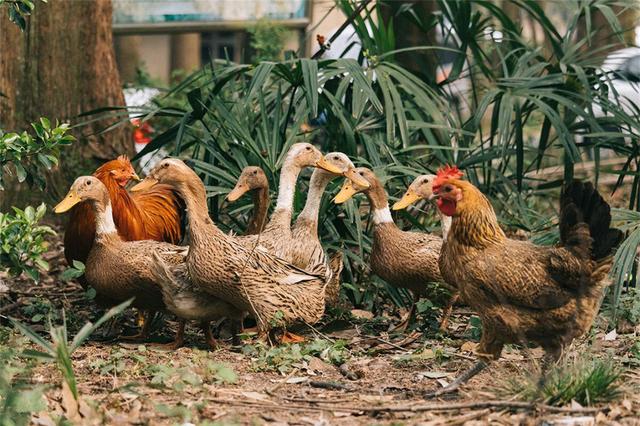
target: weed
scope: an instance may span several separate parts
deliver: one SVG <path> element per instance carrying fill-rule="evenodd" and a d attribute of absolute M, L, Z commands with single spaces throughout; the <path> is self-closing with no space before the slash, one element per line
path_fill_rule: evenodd
<path fill-rule="evenodd" d="M 326 340 L 317 339 L 309 343 L 301 345 L 301 344 L 282 345 L 277 347 L 267 347 L 261 344 L 257 345 L 246 345 L 242 352 L 253 357 L 254 357 L 254 368 L 258 371 L 277 371 L 283 374 L 287 373 L 298 364 L 309 360 L 315 356 L 320 358 L 329 363 L 336 365 L 340 365 L 346 361 L 348 356 L 348 352 L 345 346 L 346 342 L 339 340 L 333 343 Z"/>
<path fill-rule="evenodd" d="M 49 317 L 52 321 L 56 322 L 59 320 L 59 316 L 50 300 L 39 297 L 31 298 L 28 304 L 22 307 L 22 312 L 24 316 L 30 317 L 31 323 L 43 323 L 45 319 Z"/>
<path fill-rule="evenodd" d="M 475 341 L 479 341 L 481 337 L 482 333 L 482 324 L 480 318 L 476 316 L 471 316 L 469 320 L 469 324 L 467 329 L 464 334 L 471 340 Z"/>
<path fill-rule="evenodd" d="M 205 380 L 208 382 L 213 382 L 217 384 L 232 384 L 237 382 L 237 375 L 233 369 L 229 366 L 225 364 L 221 363 L 217 363 L 212 361 L 208 361 L 205 366 Z"/>
<path fill-rule="evenodd" d="M 618 380 L 621 376 L 622 372 L 611 359 L 604 360 L 595 358 L 591 356 L 586 356 L 573 359 L 563 359 L 549 370 L 541 386 L 539 372 L 525 371 L 514 377 L 508 379 L 505 388 L 508 394 L 515 395 L 522 399 L 530 401 L 543 401 L 547 404 L 560 406 L 568 404 L 573 400 L 583 405 L 592 405 L 598 402 L 607 402 L 616 399 L 620 393 L 620 384 Z"/>

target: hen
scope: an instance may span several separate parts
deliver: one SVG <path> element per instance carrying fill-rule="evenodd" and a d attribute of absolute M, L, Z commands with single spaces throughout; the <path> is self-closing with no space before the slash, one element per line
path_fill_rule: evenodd
<path fill-rule="evenodd" d="M 450 284 L 457 283 L 463 298 L 478 314 L 482 322 L 482 335 L 478 348 L 479 362 L 448 386 L 430 395 L 434 396 L 454 391 L 463 383 L 485 368 L 491 360 L 498 359 L 505 344 L 534 342 L 544 348 L 546 361 L 555 360 L 560 356 L 563 348 L 588 330 L 599 308 L 604 288 L 609 284 L 607 276 L 612 263 L 612 252 L 624 237 L 620 230 L 611 228 L 610 208 L 591 183 L 573 181 L 564 188 L 560 200 L 560 244 L 554 247 L 538 246 L 526 241 L 508 239 L 500 227 L 490 202 L 474 185 L 453 175 L 458 169 L 446 167 L 439 171 L 432 188 L 440 212 L 452 217 L 451 229 L 442 247 L 439 264 L 443 278 Z"/>
<path fill-rule="evenodd" d="M 165 185 L 158 185 L 149 190 L 136 193 L 130 193 L 124 188 L 131 179 L 139 180 L 127 156 L 120 156 L 116 159 L 108 162 L 97 169 L 93 175 L 101 181 L 108 189 L 112 205 L 114 220 L 120 237 L 126 241 L 144 240 L 148 239 L 178 244 L 182 238 L 181 215 L 182 209 L 180 200 L 172 189 Z M 85 263 L 95 238 L 95 220 L 94 213 L 89 203 L 84 202 L 75 206 L 70 212 L 68 224 L 65 230 L 64 245 L 65 257 L 70 266 L 75 259 Z"/>

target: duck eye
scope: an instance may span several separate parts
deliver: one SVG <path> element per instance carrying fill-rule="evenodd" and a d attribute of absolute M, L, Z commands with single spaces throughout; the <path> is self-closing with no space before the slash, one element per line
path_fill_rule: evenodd
<path fill-rule="evenodd" d="M 162 166 L 164 168 L 166 168 L 170 165 L 168 163 L 164 163 Z"/>
<path fill-rule="evenodd" d="M 86 182 L 86 186 L 90 186 L 92 182 L 89 180 Z"/>
<path fill-rule="evenodd" d="M 253 175 L 257 175 L 257 170 L 255 170 L 254 172 L 253 170 Z"/>
<path fill-rule="evenodd" d="M 312 150 L 311 149 L 311 147 L 307 146 L 306 149 L 308 151 Z"/>
<path fill-rule="evenodd" d="M 364 176 L 364 173 L 365 172 L 361 171 L 358 173 L 362 176 Z"/>
<path fill-rule="evenodd" d="M 340 160 L 339 156 L 334 156 L 333 159 L 337 161 Z"/>

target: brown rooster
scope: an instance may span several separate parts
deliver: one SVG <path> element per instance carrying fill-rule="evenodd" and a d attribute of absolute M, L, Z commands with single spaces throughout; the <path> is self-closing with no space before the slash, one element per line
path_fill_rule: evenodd
<path fill-rule="evenodd" d="M 454 391 L 463 383 L 485 368 L 493 360 L 498 359 L 505 344 L 534 342 L 545 349 L 545 362 L 557 359 L 565 346 L 588 330 L 599 308 L 604 288 L 609 284 L 607 277 L 612 261 L 612 252 L 624 237 L 620 230 L 610 228 L 611 219 L 610 208 L 591 183 L 573 181 L 563 189 L 560 201 L 560 244 L 554 247 L 538 246 L 526 241 L 508 239 L 500 227 L 490 202 L 474 185 L 453 175 L 458 169 L 446 167 L 440 170 L 432 186 L 439 210 L 452 218 L 451 229 L 443 245 L 439 261 L 440 270 L 445 281 L 452 284 L 457 283 L 463 298 L 478 314 L 482 322 L 482 335 L 477 351 L 480 359 L 477 364 L 446 387 L 427 396 L 435 396 Z"/>
<path fill-rule="evenodd" d="M 182 240 L 181 214 L 182 210 L 181 201 L 170 187 L 163 185 L 157 185 L 146 191 L 130 193 L 124 188 L 131 179 L 140 180 L 127 156 L 120 156 L 104 164 L 96 170 L 93 176 L 99 179 L 108 189 L 112 205 L 114 221 L 119 235 L 124 241 L 149 240 L 161 241 L 177 244 Z M 95 234 L 95 219 L 93 210 L 88 202 L 84 202 L 77 205 L 71 210 L 64 238 L 64 251 L 67 262 L 72 265 L 74 260 L 85 262 L 93 245 Z M 80 281 L 84 288 L 87 284 L 83 277 Z M 109 304 L 106 300 L 97 303 Z M 146 333 L 146 326 L 142 333 Z"/>

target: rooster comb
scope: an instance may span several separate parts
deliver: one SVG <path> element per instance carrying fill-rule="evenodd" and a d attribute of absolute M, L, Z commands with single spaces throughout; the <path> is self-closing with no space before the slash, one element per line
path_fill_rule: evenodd
<path fill-rule="evenodd" d="M 445 165 L 438 169 L 436 174 L 436 178 L 433 183 L 433 188 L 437 187 L 441 185 L 448 179 L 457 179 L 461 178 L 464 174 L 463 172 L 459 170 L 457 166 Z"/>
<path fill-rule="evenodd" d="M 117 160 L 128 164 L 131 164 L 130 160 L 128 156 L 123 154 L 117 157 Z"/>

